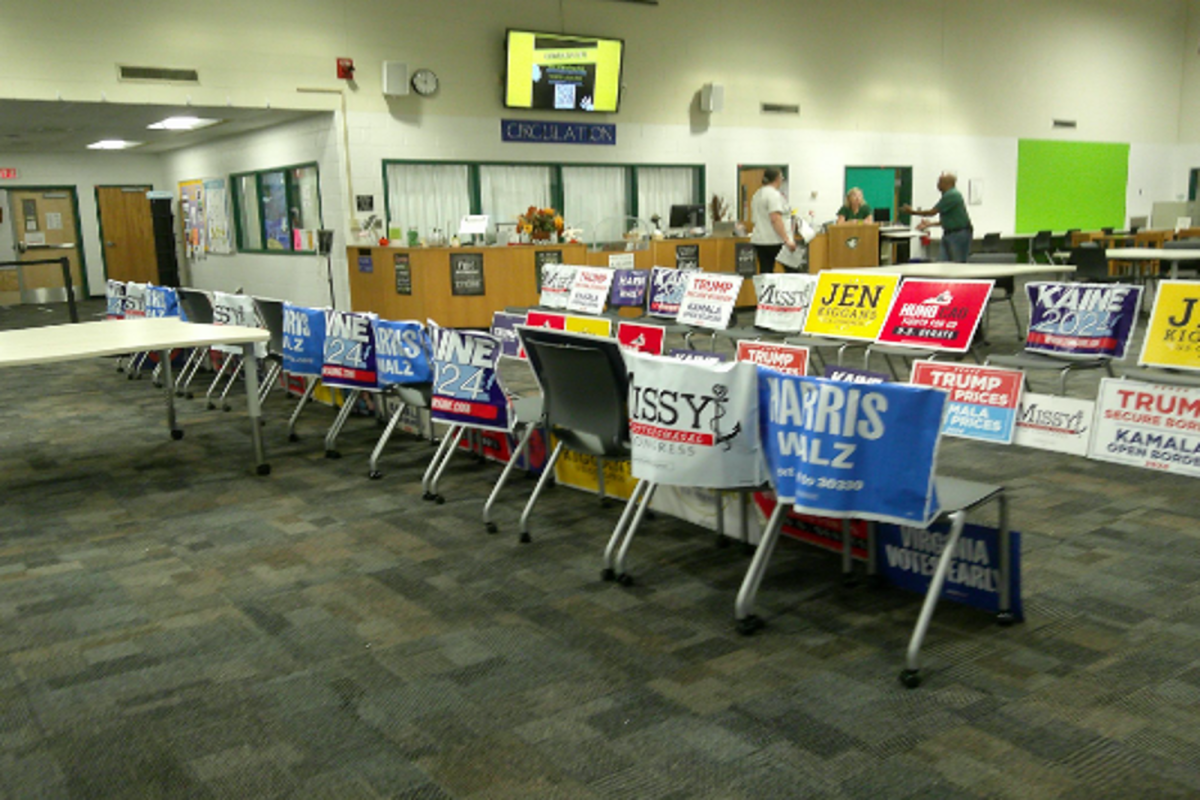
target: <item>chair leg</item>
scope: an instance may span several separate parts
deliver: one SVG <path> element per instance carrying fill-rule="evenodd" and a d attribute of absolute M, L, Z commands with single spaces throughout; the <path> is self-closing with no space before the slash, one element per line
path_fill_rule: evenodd
<path fill-rule="evenodd" d="M 497 527 L 491 520 L 491 510 L 499 495 L 508 480 L 516 465 L 526 450 L 531 439 L 541 420 L 527 423 L 526 428 L 516 448 L 510 455 L 509 459 L 483 507 L 482 515 L 484 524 L 488 533 L 497 533 Z"/>
<path fill-rule="evenodd" d="M 268 397 L 275 387 L 278 378 L 283 369 L 281 363 L 272 363 L 268 369 L 267 373 L 260 387 L 259 400 L 261 405 Z"/>
<path fill-rule="evenodd" d="M 434 494 L 430 489 L 433 475 L 453 440 L 457 443 L 460 426 L 452 425 L 446 432 L 439 444 L 423 476 L 422 482 L 423 500 L 437 500 Z"/>
<path fill-rule="evenodd" d="M 603 559 L 602 579 L 608 581 L 614 580 L 616 576 L 613 566 L 616 551 L 623 537 L 625 530 L 637 508 L 639 499 L 650 485 L 649 481 L 639 480 L 632 492 L 605 548 Z"/>
<path fill-rule="evenodd" d="M 997 623 L 1005 627 L 1014 623 L 1015 617 L 1012 611 L 1011 584 L 1011 538 L 1009 526 L 1008 503 L 1007 494 L 1003 489 L 998 496 L 999 512 L 999 519 L 998 523 L 1000 552 L 999 565 L 1000 573 L 999 608 L 997 616 Z"/>
<path fill-rule="evenodd" d="M 192 398 L 190 389 L 191 383 L 211 351 L 210 347 L 201 347 L 194 350 L 194 359 L 190 361 L 190 366 L 187 370 L 186 379 L 181 375 L 180 385 L 177 391 L 177 396 Z"/>
<path fill-rule="evenodd" d="M 950 514 L 951 530 L 939 559 L 924 601 L 906 653 L 906 665 L 900 676 L 901 681 L 907 688 L 916 688 L 920 683 L 920 651 L 945 581 L 959 539 L 963 530 L 967 514 L 963 509 Z"/>
<path fill-rule="evenodd" d="M 1023 341 L 1025 337 L 1022 324 L 1012 295 L 1008 296 L 1007 301 L 1012 314 L 1017 335 L 1019 341 Z"/>
<path fill-rule="evenodd" d="M 341 454 L 336 448 L 336 441 L 360 394 L 360 390 L 352 390 L 344 398 L 342 406 L 327 432 L 325 439 L 325 457 L 333 459 L 340 458 Z"/>
<path fill-rule="evenodd" d="M 842 565 L 842 575 L 844 585 L 853 585 L 854 581 L 853 566 L 853 554 L 852 527 L 850 518 L 842 518 L 841 523 L 842 545 L 841 559 Z"/>
<path fill-rule="evenodd" d="M 232 410 L 231 404 L 226 400 L 228 393 L 245 367 L 245 359 L 239 358 L 234 370 L 220 395 L 220 399 L 223 410 L 227 412 Z"/>
<path fill-rule="evenodd" d="M 626 572 L 625 564 L 630 546 L 658 487 L 658 483 L 652 483 L 646 491 L 616 556 L 615 567 L 616 579 L 618 583 L 627 586 L 632 585 L 634 579 Z"/>
<path fill-rule="evenodd" d="M 227 354 L 223 360 L 220 368 L 209 387 L 206 393 L 206 403 L 209 410 L 217 408 L 213 402 L 213 394 L 219 384 L 223 379 L 228 368 L 234 357 Z"/>
<path fill-rule="evenodd" d="M 780 501 L 768 521 L 757 550 L 744 578 L 735 603 L 735 615 L 738 632 L 747 636 L 764 626 L 763 621 L 753 613 L 757 594 L 774 548 L 778 540 L 789 505 Z"/>
<path fill-rule="evenodd" d="M 369 478 L 374 480 L 382 477 L 382 473 L 378 469 L 378 461 L 398 424 L 406 407 L 402 402 L 391 417 L 371 454 L 369 461 Z"/>
<path fill-rule="evenodd" d="M 457 450 L 460 442 L 463 436 L 468 430 L 465 426 L 458 426 L 458 429 L 448 449 L 444 452 L 442 460 L 435 471 L 429 484 L 431 493 L 435 502 L 439 504 L 444 503 L 444 497 L 438 493 L 438 485 L 441 477 L 450 461 Z"/>
<path fill-rule="evenodd" d="M 288 437 L 289 441 L 297 441 L 299 436 L 294 432 L 299 418 L 304 408 L 312 397 L 319 379 L 315 376 L 310 376 L 307 380 L 307 385 L 305 391 L 299 400 L 296 407 L 289 419 L 288 426 Z"/>
<path fill-rule="evenodd" d="M 564 443 L 560 441 L 556 445 L 535 487 L 534 491 L 527 502 L 520 519 L 520 531 L 519 542 L 528 543 L 532 541 L 528 528 L 529 518 L 535 503 L 553 475 L 554 467 L 564 448 Z"/>

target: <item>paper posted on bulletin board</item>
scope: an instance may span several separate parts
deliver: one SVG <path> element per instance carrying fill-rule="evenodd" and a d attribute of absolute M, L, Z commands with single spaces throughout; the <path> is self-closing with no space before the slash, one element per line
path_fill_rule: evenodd
<path fill-rule="evenodd" d="M 204 180 L 195 180 L 183 181 L 178 184 L 180 220 L 184 239 L 185 253 L 188 259 L 201 258 L 207 251 L 207 226 L 206 222 Z"/>
<path fill-rule="evenodd" d="M 228 185 L 225 178 L 211 178 L 203 180 L 203 214 L 205 219 L 207 252 L 224 256 L 233 253 Z"/>

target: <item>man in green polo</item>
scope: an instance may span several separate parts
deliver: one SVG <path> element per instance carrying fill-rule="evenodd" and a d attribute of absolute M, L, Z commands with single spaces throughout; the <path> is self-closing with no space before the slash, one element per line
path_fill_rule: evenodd
<path fill-rule="evenodd" d="M 943 229 L 942 245 L 945 261 L 967 263 L 973 237 L 973 229 L 964 198 L 956 187 L 957 177 L 953 172 L 944 172 L 939 176 L 937 187 L 941 194 L 940 200 L 933 208 L 925 210 L 916 209 L 909 205 L 903 205 L 900 212 L 924 217 L 939 216 L 938 221 L 922 220 L 918 225 L 918 229 L 922 231 L 939 224 Z"/>

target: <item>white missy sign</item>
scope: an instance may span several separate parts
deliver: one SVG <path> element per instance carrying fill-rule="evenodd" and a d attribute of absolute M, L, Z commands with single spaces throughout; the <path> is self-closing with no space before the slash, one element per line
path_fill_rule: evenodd
<path fill-rule="evenodd" d="M 1012 442 L 1016 445 L 1086 457 L 1092 429 L 1095 406 L 1095 401 L 1033 393 L 1024 393 L 1018 404 L 1015 434 Z"/>

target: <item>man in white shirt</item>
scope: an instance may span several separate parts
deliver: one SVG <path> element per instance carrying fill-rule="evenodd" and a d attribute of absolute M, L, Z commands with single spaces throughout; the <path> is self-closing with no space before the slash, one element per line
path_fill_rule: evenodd
<path fill-rule="evenodd" d="M 750 241 L 756 252 L 760 273 L 774 273 L 776 259 L 782 247 L 787 247 L 791 252 L 797 248 L 791 233 L 790 227 L 791 215 L 789 205 L 781 190 L 783 179 L 782 170 L 767 167 L 763 176 L 763 185 L 755 194 L 751 202 L 751 215 L 753 229 Z"/>

